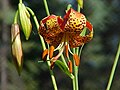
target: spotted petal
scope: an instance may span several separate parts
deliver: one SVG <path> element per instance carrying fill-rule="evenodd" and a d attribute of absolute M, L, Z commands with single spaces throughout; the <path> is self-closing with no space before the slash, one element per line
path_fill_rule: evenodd
<path fill-rule="evenodd" d="M 64 21 L 63 25 L 64 29 L 65 32 L 71 34 L 75 34 L 79 35 L 82 31 L 86 25 L 86 20 L 85 16 L 81 13 L 78 12 L 71 8 L 71 10 L 70 8 L 64 17 Z"/>
<path fill-rule="evenodd" d="M 49 16 L 41 20 L 39 30 L 40 33 L 48 44 L 55 46 L 55 47 L 61 42 L 62 38 L 61 38 L 63 35 L 63 29 L 62 31 L 61 27 L 63 20 L 61 17 L 53 15 Z"/>
<path fill-rule="evenodd" d="M 89 32 L 90 33 L 84 36 L 76 35 L 69 36 L 69 42 L 71 48 L 72 46 L 72 48 L 80 46 L 90 41 L 93 37 L 93 27 L 87 20 L 86 23 L 86 27 L 88 28 Z"/>

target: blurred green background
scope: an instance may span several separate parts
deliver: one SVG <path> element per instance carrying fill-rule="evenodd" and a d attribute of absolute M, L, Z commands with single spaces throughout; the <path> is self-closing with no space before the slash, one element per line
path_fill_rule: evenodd
<path fill-rule="evenodd" d="M 89 21 L 93 24 L 94 28 L 94 37 L 93 39 L 90 43 L 86 44 L 82 52 L 81 61 L 81 63 L 79 69 L 79 84 L 80 90 L 105 90 L 109 77 L 112 66 L 120 39 L 120 0 L 84 0 L 84 7 L 85 8 L 80 11 L 85 14 Z M 33 23 L 33 30 L 30 39 L 26 42 L 24 35 L 23 37 L 23 33 L 21 33 L 21 37 L 23 46 L 24 56 L 24 64 L 22 73 L 20 77 L 19 77 L 12 60 L 11 52 L 10 31 L 10 27 L 13 22 L 14 14 L 15 16 L 15 11 L 17 10 L 18 0 L 0 0 L 0 86 L 1 90 L 53 90 L 53 88 L 48 68 L 46 63 L 39 63 L 36 61 L 41 60 L 41 57 L 42 49 L 38 34 L 37 33 L 35 25 Z M 77 4 L 76 0 L 47 0 L 49 5 L 50 13 L 58 15 L 63 16 L 67 7 L 67 5 L 71 3 L 74 9 L 77 9 Z M 72 80 L 67 76 L 57 67 L 55 67 L 53 71 L 55 75 L 59 90 L 72 90 Z M 47 16 L 45 10 L 43 2 L 43 0 L 23 0 L 24 4 L 32 9 L 36 15 L 39 22 L 42 18 L 43 18 Z M 111 89 L 112 90 L 120 90 L 120 72 L 119 70 L 120 66 L 120 62 L 118 62 L 118 67 L 117 67 L 113 83 Z"/>

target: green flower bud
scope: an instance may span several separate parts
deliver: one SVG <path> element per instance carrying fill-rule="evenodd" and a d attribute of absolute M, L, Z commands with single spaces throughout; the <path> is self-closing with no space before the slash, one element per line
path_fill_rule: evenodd
<path fill-rule="evenodd" d="M 21 71 L 22 71 L 23 63 L 23 57 L 22 46 L 20 38 L 20 32 L 18 24 L 12 24 L 11 31 L 11 35 L 12 49 L 13 60 L 15 64 L 15 65 L 19 75 L 20 75 Z"/>
<path fill-rule="evenodd" d="M 77 0 L 77 1 L 81 8 L 83 8 L 83 0 Z"/>
<path fill-rule="evenodd" d="M 19 12 L 20 20 L 23 31 L 26 38 L 26 40 L 28 40 L 30 36 L 32 28 L 32 25 L 30 19 L 30 15 L 25 6 L 23 3 L 19 3 L 18 8 L 19 8 Z"/>

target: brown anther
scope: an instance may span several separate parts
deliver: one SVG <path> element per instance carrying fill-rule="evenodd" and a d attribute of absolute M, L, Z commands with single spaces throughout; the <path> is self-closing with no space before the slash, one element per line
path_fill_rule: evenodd
<path fill-rule="evenodd" d="M 48 53 L 48 49 L 45 49 L 43 52 L 42 57 L 43 61 L 47 61 L 46 60 Z"/>
<path fill-rule="evenodd" d="M 72 61 L 70 59 L 68 62 L 69 72 L 72 73 Z"/>
<path fill-rule="evenodd" d="M 68 56 L 68 45 L 65 45 L 65 52 L 67 58 Z"/>
<path fill-rule="evenodd" d="M 79 66 L 80 62 L 80 59 L 78 55 L 77 54 L 73 54 L 73 58 L 75 61 L 75 65 L 78 66 Z"/>
<path fill-rule="evenodd" d="M 49 55 L 50 60 L 53 56 L 54 48 L 55 50 L 54 46 L 50 46 Z"/>

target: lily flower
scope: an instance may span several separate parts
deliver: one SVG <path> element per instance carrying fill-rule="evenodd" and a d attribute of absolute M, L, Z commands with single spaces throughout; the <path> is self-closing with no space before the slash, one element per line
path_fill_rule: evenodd
<path fill-rule="evenodd" d="M 70 52 L 73 56 L 74 58 L 74 55 L 70 49 L 71 48 L 75 48 L 80 46 L 90 41 L 93 37 L 93 28 L 92 24 L 88 21 L 87 21 L 85 16 L 82 13 L 78 12 L 71 8 L 72 9 L 69 9 L 66 13 L 66 14 L 63 19 L 59 16 L 53 15 L 48 16 L 42 19 L 40 22 L 39 32 L 42 37 L 43 35 L 44 40 L 51 46 L 49 47 L 54 47 L 54 49 L 50 49 L 52 50 L 48 51 L 53 53 L 53 51 L 59 50 L 59 53 L 55 56 L 50 56 L 51 60 L 52 63 L 56 61 L 61 55 L 65 50 L 66 57 L 69 59 L 69 56 L 68 52 Z M 89 32 L 88 34 L 84 36 L 80 36 L 80 35 L 84 28 L 88 28 Z M 76 64 L 77 66 L 80 64 Z M 46 53 L 49 54 L 51 53 Z M 53 55 L 52 53 L 51 55 Z M 75 55 L 76 57 L 76 54 Z"/>

